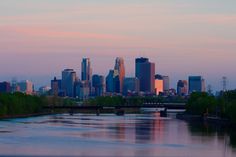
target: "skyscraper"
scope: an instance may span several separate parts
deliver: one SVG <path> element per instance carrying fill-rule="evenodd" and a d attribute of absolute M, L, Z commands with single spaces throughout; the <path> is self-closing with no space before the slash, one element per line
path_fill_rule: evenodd
<path fill-rule="evenodd" d="M 91 63 L 89 58 L 83 58 L 81 65 L 81 80 L 84 81 L 91 81 L 92 77 L 92 72 Z"/>
<path fill-rule="evenodd" d="M 123 89 L 123 85 L 125 76 L 125 72 L 124 59 L 120 57 L 117 57 L 116 60 L 114 70 L 117 70 L 118 72 L 118 80 L 119 78 L 118 83 L 117 81 L 119 87 L 115 88 L 117 89 L 116 92 L 118 93 L 122 93 Z"/>
<path fill-rule="evenodd" d="M 113 78 L 114 74 L 114 70 L 110 70 L 107 76 L 106 77 L 106 92 L 111 93 L 115 92 L 114 91 L 114 82 Z"/>
<path fill-rule="evenodd" d="M 84 100 L 84 99 L 88 99 L 90 94 L 90 88 L 88 82 L 89 81 L 77 81 L 75 84 L 75 97 L 77 97 Z"/>
<path fill-rule="evenodd" d="M 187 80 L 179 80 L 177 84 L 177 94 L 180 96 L 186 96 L 188 93 L 188 84 Z"/>
<path fill-rule="evenodd" d="M 93 75 L 92 80 L 92 85 L 94 89 L 94 95 L 97 96 L 102 96 L 104 94 L 105 90 L 104 77 L 100 75 Z"/>
<path fill-rule="evenodd" d="M 91 63 L 89 58 L 84 58 L 82 59 L 81 68 L 81 81 L 83 81 L 85 85 L 87 85 L 89 88 L 89 95 L 92 95 L 92 72 Z"/>
<path fill-rule="evenodd" d="M 148 58 L 136 58 L 135 63 L 135 76 L 139 79 L 140 83 L 140 91 L 148 93 L 154 93 L 155 91 L 154 87 L 155 85 L 155 64 L 150 62 Z"/>
<path fill-rule="evenodd" d="M 204 92 L 205 90 L 205 80 L 201 77 L 203 76 L 189 76 L 189 94 L 191 94 L 193 92 Z"/>
<path fill-rule="evenodd" d="M 132 78 L 125 78 L 124 80 L 124 84 L 123 93 L 124 95 L 128 95 L 129 93 L 132 94 L 138 94 L 140 89 L 139 88 L 140 83 L 139 82 L 138 78 L 133 77 L 135 78 L 130 77 Z"/>
<path fill-rule="evenodd" d="M 61 84 L 61 80 L 58 80 L 55 76 L 53 80 L 51 80 L 51 92 L 53 96 L 58 96 L 62 94 L 60 94 L 61 92 L 61 88 L 62 90 Z"/>
<path fill-rule="evenodd" d="M 65 93 L 65 95 L 70 97 L 74 97 L 74 87 L 76 79 L 76 72 L 72 69 L 66 69 L 62 71 L 62 89 Z"/>
<path fill-rule="evenodd" d="M 164 91 L 169 91 L 170 87 L 170 81 L 169 76 L 162 76 L 164 85 L 163 88 Z"/>
<path fill-rule="evenodd" d="M 155 76 L 155 91 L 156 95 L 159 95 L 164 92 L 164 85 L 163 76 L 162 76 L 158 74 L 156 75 Z"/>

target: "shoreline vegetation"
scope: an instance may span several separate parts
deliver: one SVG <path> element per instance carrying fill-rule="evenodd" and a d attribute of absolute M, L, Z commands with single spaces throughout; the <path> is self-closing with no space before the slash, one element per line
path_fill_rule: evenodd
<path fill-rule="evenodd" d="M 30 95 L 25 94 L 23 93 L 18 92 L 14 93 L 0 93 L 0 119 L 23 118 L 32 117 L 46 115 L 59 113 L 63 113 L 66 111 L 57 110 L 59 111 L 56 110 L 52 112 L 51 110 L 44 109 L 44 106 L 48 106 L 52 104 L 61 105 L 66 105 L 70 106 L 75 105 L 75 101 L 74 101 L 70 99 L 58 98 L 42 96 Z"/>
<path fill-rule="evenodd" d="M 206 93 L 192 93 L 188 99 L 186 105 L 186 112 L 177 115 L 176 117 L 179 119 L 189 121 L 199 121 L 219 124 L 228 125 L 236 125 L 236 90 L 232 91 L 221 92 L 219 96 L 215 97 Z M 21 93 L 0 93 L 0 119 L 17 118 L 29 117 L 36 116 L 52 114 L 61 113 L 69 113 L 65 110 L 52 110 L 54 111 L 44 109 L 44 106 L 56 105 L 71 106 L 77 105 L 78 99 L 73 99 L 56 97 L 36 96 L 28 95 Z M 125 98 L 121 96 L 116 96 L 112 97 L 108 96 L 106 97 L 98 97 L 89 99 L 83 102 L 84 105 L 95 106 L 93 105 L 104 106 L 109 107 L 109 105 L 115 105 L 117 106 L 126 104 L 127 105 L 140 105 L 146 102 L 155 102 L 159 103 L 171 101 L 174 102 L 186 102 L 186 99 L 181 98 L 177 97 L 173 100 L 172 98 L 171 100 L 161 97 L 135 97 Z M 126 113 L 137 113 L 140 111 L 131 109 Z M 80 111 L 77 113 L 96 113 L 93 111 Z M 101 113 L 112 113 L 112 110 L 106 111 L 101 111 Z"/>
<path fill-rule="evenodd" d="M 231 126 L 236 127 L 236 90 L 232 90 L 234 91 L 229 91 L 221 92 L 219 96 L 216 97 L 208 94 L 209 93 L 192 93 L 186 104 L 186 111 L 183 113 L 179 114 L 178 113 L 176 117 L 179 119 L 184 120 L 191 122 L 199 121 L 204 122 L 212 123 L 222 125 L 227 125 Z"/>

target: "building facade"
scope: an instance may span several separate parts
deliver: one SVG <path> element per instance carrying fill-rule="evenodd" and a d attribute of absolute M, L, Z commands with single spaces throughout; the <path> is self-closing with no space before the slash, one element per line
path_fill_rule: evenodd
<path fill-rule="evenodd" d="M 155 76 L 155 94 L 158 95 L 159 95 L 164 92 L 164 81 L 162 76 L 158 74 L 156 75 Z"/>
<path fill-rule="evenodd" d="M 65 94 L 65 96 L 72 97 L 74 97 L 74 87 L 76 79 L 76 72 L 72 69 L 66 69 L 62 71 L 62 79 L 61 83 L 62 89 Z"/>
<path fill-rule="evenodd" d="M 115 88 L 116 93 L 121 93 L 122 95 L 123 91 L 123 87 L 125 75 L 125 72 L 124 59 L 120 57 L 117 57 L 115 63 L 115 65 L 114 70 L 118 73 L 117 76 L 118 76 L 118 80 L 116 80 L 116 90 Z"/>
<path fill-rule="evenodd" d="M 104 77 L 105 76 L 97 75 L 93 75 L 92 80 L 92 86 L 94 90 L 94 94 L 92 95 L 97 96 L 103 96 L 105 92 L 105 85 L 104 80 L 105 82 Z"/>
<path fill-rule="evenodd" d="M 139 85 L 140 87 L 139 79 L 134 77 L 135 78 L 129 77 L 131 78 L 126 78 L 124 79 L 123 94 L 126 95 L 138 94 L 140 90 L 140 89 Z"/>
<path fill-rule="evenodd" d="M 10 93 L 11 91 L 11 86 L 10 82 L 0 82 L 0 93 Z"/>
<path fill-rule="evenodd" d="M 188 93 L 188 81 L 186 80 L 179 80 L 177 84 L 177 94 L 180 96 L 186 96 Z"/>
<path fill-rule="evenodd" d="M 62 90 L 62 84 L 61 80 L 56 78 L 55 76 L 53 80 L 51 80 L 51 95 L 56 96 L 64 96 L 65 95 L 63 91 Z"/>
<path fill-rule="evenodd" d="M 139 79 L 140 83 L 140 91 L 147 93 L 155 93 L 155 64 L 150 62 L 148 58 L 136 58 L 135 63 L 135 76 Z"/>
<path fill-rule="evenodd" d="M 31 95 L 33 94 L 34 90 L 34 86 L 32 82 L 28 80 L 25 80 L 18 83 L 18 84 L 20 88 L 20 91 L 26 94 Z"/>
<path fill-rule="evenodd" d="M 189 76 L 189 94 L 191 94 L 193 92 L 205 92 L 205 81 L 202 76 Z"/>

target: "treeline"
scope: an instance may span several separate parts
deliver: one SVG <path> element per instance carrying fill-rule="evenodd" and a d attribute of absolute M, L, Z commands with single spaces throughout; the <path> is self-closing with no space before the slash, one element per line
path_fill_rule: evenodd
<path fill-rule="evenodd" d="M 210 95 L 206 93 L 192 93 L 187 103 L 187 108 L 186 112 L 189 114 L 195 115 L 210 116 L 217 116 L 217 117 L 229 119 L 231 122 L 236 123 L 236 90 L 232 90 L 234 91 L 229 91 L 223 92 L 217 97 Z"/>
<path fill-rule="evenodd" d="M 7 116 L 11 116 L 24 115 L 31 114 L 42 113 L 43 111 L 43 107 L 44 105 L 48 105 L 48 101 L 47 101 L 46 97 L 41 97 L 28 95 L 21 93 L 12 93 L 14 94 L 8 93 L 1 93 L 0 96 L 0 116 L 2 117 Z"/>

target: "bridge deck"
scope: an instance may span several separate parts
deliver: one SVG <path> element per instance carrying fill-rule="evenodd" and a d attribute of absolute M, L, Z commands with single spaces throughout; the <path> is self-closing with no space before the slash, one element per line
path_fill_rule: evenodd
<path fill-rule="evenodd" d="M 186 109 L 186 105 L 184 104 L 174 104 L 169 103 L 165 104 L 152 104 L 136 105 L 121 105 L 113 106 L 115 105 L 111 106 L 98 106 L 100 105 L 94 106 L 85 106 L 87 105 L 77 106 L 46 106 L 43 108 L 47 109 L 62 109 L 79 110 L 96 110 L 101 109 L 99 110 L 106 109 L 119 109 L 123 108 L 121 109 L 130 108 L 159 108 L 176 109 Z"/>

